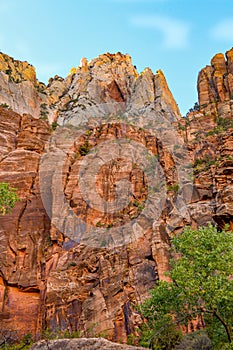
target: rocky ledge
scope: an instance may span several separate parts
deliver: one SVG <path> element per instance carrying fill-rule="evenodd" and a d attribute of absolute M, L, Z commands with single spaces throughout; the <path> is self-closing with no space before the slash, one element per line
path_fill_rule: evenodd
<path fill-rule="evenodd" d="M 78 339 L 64 339 L 45 341 L 41 341 L 33 345 L 30 350 L 146 350 L 146 348 L 114 343 L 102 338 L 82 338 Z"/>

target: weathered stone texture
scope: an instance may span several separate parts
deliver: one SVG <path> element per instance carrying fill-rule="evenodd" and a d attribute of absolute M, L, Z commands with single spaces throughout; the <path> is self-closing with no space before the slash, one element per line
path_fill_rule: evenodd
<path fill-rule="evenodd" d="M 105 339 L 97 338 L 92 338 L 84 339 L 86 338 L 82 339 L 63 339 L 52 341 L 45 342 L 45 341 L 40 342 L 34 345 L 31 349 L 32 350 L 47 350 L 48 348 L 52 350 L 100 350 L 98 349 L 105 350 L 145 350 L 146 348 L 130 346 L 128 345 L 119 344 L 110 342 Z"/>
<path fill-rule="evenodd" d="M 233 150 L 233 140 L 232 125 L 226 127 L 225 120 L 232 121 L 231 103 L 233 55 L 231 50 L 226 53 L 227 60 L 220 54 L 216 55 L 209 66 L 199 73 L 198 86 L 201 109 L 190 113 L 187 119 L 182 118 L 161 70 L 154 74 L 148 67 L 139 76 L 128 55 L 116 54 L 105 54 L 89 62 L 84 58 L 79 68 L 73 70 L 66 79 L 55 76 L 46 87 L 39 84 L 30 65 L 14 61 L 4 55 L 0 56 L 0 86 L 4 87 L 0 92 L 0 102 L 8 104 L 16 113 L 9 109 L 0 108 L 0 181 L 5 181 L 17 188 L 21 201 L 17 203 L 12 213 L 0 218 L 0 317 L 2 329 L 9 329 L 24 334 L 29 332 L 36 334 L 47 328 L 53 331 L 78 331 L 86 337 L 102 334 L 114 341 L 126 342 L 129 333 L 135 333 L 142 320 L 135 306 L 146 298 L 157 279 L 167 279 L 165 273 L 169 267 L 169 240 L 172 235 L 181 232 L 186 224 L 196 227 L 215 221 L 221 228 L 226 222 L 233 226 L 232 190 Z M 101 145 L 105 141 L 128 139 L 128 145 L 137 142 L 152 152 L 160 166 L 166 192 L 155 186 L 153 196 L 164 197 L 160 207 L 146 202 L 148 195 L 147 178 L 142 169 L 134 161 L 118 158 L 101 166 L 95 183 L 98 195 L 108 203 L 117 197 L 116 183 L 124 179 L 132 183 L 130 202 L 123 210 L 113 214 L 94 209 L 83 199 L 77 178 L 78 171 L 89 150 Z M 71 213 L 96 228 L 110 229 L 138 218 L 147 204 L 152 220 L 148 220 L 142 215 L 135 226 L 131 240 L 126 244 L 104 245 L 96 247 L 92 243 L 87 246 L 54 226 L 56 215 L 63 213 L 64 220 Z M 65 127 L 52 132 L 46 120 L 41 119 L 41 113 L 52 121 L 56 120 Z M 73 340 L 60 340 L 52 346 L 57 349 L 79 345 Z M 42 204 L 41 180 L 48 192 L 44 198 L 48 203 L 47 213 Z M 58 174 L 61 150 L 65 156 L 60 184 Z M 102 345 L 101 349 L 111 349 L 110 344 L 102 340 L 96 341 L 91 346 Z M 77 124 L 88 120 L 88 126 L 82 136 Z M 53 203 L 51 198 L 58 198 L 59 191 L 63 192 L 61 200 Z M 112 151 L 108 147 L 101 156 L 106 156 Z M 87 350 L 91 340 L 82 340 L 85 344 Z M 43 349 L 46 343 L 42 343 L 34 349 Z M 187 170 L 192 168 L 194 161 L 194 176 Z M 13 66 L 11 76 L 10 81 L 8 68 Z M 105 116 L 104 121 L 97 118 L 99 114 Z M 65 201 L 70 209 L 66 212 Z M 69 122 L 73 125 L 73 129 L 67 126 Z"/>

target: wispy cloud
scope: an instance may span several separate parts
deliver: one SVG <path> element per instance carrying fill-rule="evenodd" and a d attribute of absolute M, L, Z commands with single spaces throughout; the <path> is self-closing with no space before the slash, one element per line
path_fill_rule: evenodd
<path fill-rule="evenodd" d="M 190 25 L 183 21 L 168 17 L 156 15 L 137 15 L 130 18 L 130 23 L 135 26 L 145 28 L 152 29 L 161 33 L 162 35 L 162 44 L 164 48 L 169 49 L 182 49 L 188 47 L 188 38 L 190 30 Z"/>
<path fill-rule="evenodd" d="M 225 19 L 216 24 L 216 26 L 210 31 L 211 35 L 214 39 L 228 41 L 232 42 L 233 36 L 233 18 L 227 18 L 229 19 Z"/>

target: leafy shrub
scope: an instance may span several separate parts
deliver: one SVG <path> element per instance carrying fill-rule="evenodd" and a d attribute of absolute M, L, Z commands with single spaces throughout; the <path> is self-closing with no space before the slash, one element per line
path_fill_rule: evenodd
<path fill-rule="evenodd" d="M 58 125 L 59 124 L 55 121 L 51 123 L 53 124 L 51 126 L 53 131 L 56 130 L 56 129 Z"/>
<path fill-rule="evenodd" d="M 176 183 L 172 185 L 168 185 L 167 187 L 167 191 L 172 191 L 176 193 L 178 193 L 178 192 L 180 188 L 178 183 Z"/>
<path fill-rule="evenodd" d="M 195 319 L 199 316 L 202 320 L 202 327 L 206 327 L 206 332 L 213 343 L 215 349 L 222 349 L 217 346 L 232 342 L 233 334 L 232 328 L 233 324 L 232 306 L 233 304 L 233 280 L 229 278 L 232 274 L 233 258 L 233 233 L 224 230 L 220 232 L 213 226 L 209 225 L 206 227 L 201 227 L 197 230 L 187 227 L 182 234 L 175 236 L 171 241 L 173 249 L 173 256 L 177 258 L 170 260 L 171 271 L 169 273 L 172 282 L 159 281 L 151 291 L 151 298 L 148 299 L 138 308 L 142 315 L 147 321 L 142 328 L 142 345 L 149 346 L 153 349 L 169 349 L 169 343 L 165 347 L 163 342 L 173 339 L 172 344 L 178 340 L 177 327 L 188 325 L 190 321 Z M 208 348 L 210 345 L 205 336 L 200 339 L 193 340 L 194 345 L 200 343 Z"/>
<path fill-rule="evenodd" d="M 175 348 L 175 350 L 212 350 L 213 348 L 211 341 L 208 336 L 204 331 L 197 331 L 192 333 L 191 333 L 184 336 L 181 341 Z"/>
<path fill-rule="evenodd" d="M 216 163 L 216 159 L 211 156 L 212 155 L 206 154 L 203 158 L 199 159 L 195 159 L 194 164 L 194 173 L 198 173 L 202 171 L 206 171 L 209 170 L 210 167 Z"/>
<path fill-rule="evenodd" d="M 0 104 L 0 106 L 1 108 L 10 109 L 10 106 L 8 104 L 4 103 Z"/>
<path fill-rule="evenodd" d="M 40 107 L 40 119 L 42 119 L 48 121 L 48 115 L 49 113 L 47 105 L 44 103 L 42 103 Z"/>
<path fill-rule="evenodd" d="M 11 209 L 15 206 L 16 202 L 20 200 L 16 192 L 17 190 L 16 188 L 10 187 L 11 186 L 7 183 L 4 182 L 0 183 L 0 214 L 3 215 L 4 215 L 10 212 Z"/>
<path fill-rule="evenodd" d="M 87 153 L 88 153 L 90 149 L 90 145 L 88 141 L 86 140 L 84 144 L 80 146 L 79 151 L 80 155 L 83 156 L 87 155 Z"/>

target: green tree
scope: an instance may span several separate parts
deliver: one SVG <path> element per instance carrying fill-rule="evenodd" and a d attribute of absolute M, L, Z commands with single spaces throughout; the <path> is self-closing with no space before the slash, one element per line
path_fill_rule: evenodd
<path fill-rule="evenodd" d="M 20 200 L 16 192 L 18 190 L 12 187 L 7 183 L 3 182 L 1 182 L 0 185 L 0 215 L 4 215 L 6 214 L 15 206 L 16 202 Z"/>
<path fill-rule="evenodd" d="M 169 274 L 172 282 L 159 281 L 151 292 L 151 298 L 148 299 L 141 305 L 140 310 L 147 321 L 142 332 L 142 344 L 150 346 L 154 349 L 168 349 L 159 343 L 157 338 L 163 334 L 166 323 L 169 325 L 173 324 L 173 332 L 182 325 L 186 325 L 191 321 L 198 317 L 202 319 L 208 334 L 214 345 L 218 343 L 232 342 L 233 310 L 233 236 L 232 232 L 226 231 L 218 232 L 216 228 L 210 225 L 196 230 L 189 227 L 185 228 L 184 232 L 171 240 L 173 257 Z"/>

